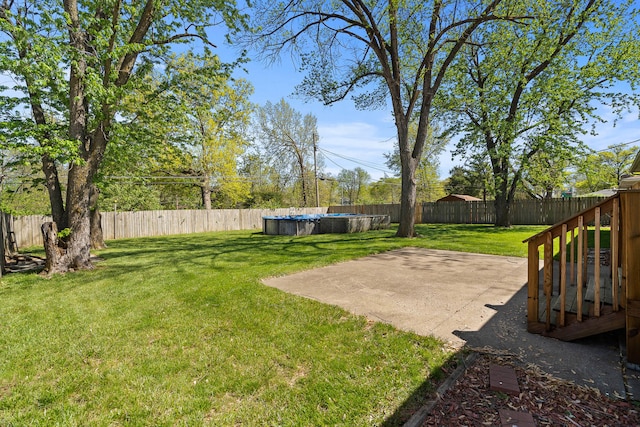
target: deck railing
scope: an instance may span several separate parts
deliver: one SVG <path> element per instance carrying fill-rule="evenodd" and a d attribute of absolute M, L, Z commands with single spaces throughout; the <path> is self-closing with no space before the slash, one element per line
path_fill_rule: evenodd
<path fill-rule="evenodd" d="M 530 332 L 547 334 L 553 329 L 557 330 L 583 320 L 587 317 L 596 318 L 618 312 L 626 302 L 620 286 L 620 196 L 615 195 L 526 240 L 528 244 L 528 328 Z M 603 229 L 602 224 L 605 220 L 609 224 L 610 248 L 609 259 L 610 271 L 605 274 L 607 286 L 603 286 L 600 261 Z M 603 321 L 602 326 L 565 336 L 566 339 L 574 339 L 621 325 L 624 318 L 620 316 L 614 316 L 607 326 Z M 588 226 L 592 227 L 594 236 L 591 248 L 588 247 Z M 593 250 L 593 267 L 588 266 L 588 249 Z M 541 246 L 543 257 L 542 280 L 540 280 L 540 250 Z M 558 261 L 554 260 L 554 246 L 558 251 Z M 559 270 L 554 273 L 554 263 Z M 589 284 L 589 294 L 587 297 L 587 284 Z M 563 339 L 560 333 L 557 337 Z"/>

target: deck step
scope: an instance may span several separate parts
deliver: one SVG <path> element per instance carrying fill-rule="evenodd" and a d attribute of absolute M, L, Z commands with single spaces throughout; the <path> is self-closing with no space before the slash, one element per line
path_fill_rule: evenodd
<path fill-rule="evenodd" d="M 565 299 L 565 312 L 570 313 L 577 314 L 578 310 L 577 297 L 577 288 L 574 286 L 567 287 L 567 291 Z M 552 310 L 557 313 L 560 313 L 561 301 L 560 295 L 554 295 L 552 301 Z M 582 308 L 582 312 L 583 316 L 588 316 L 590 312 L 590 304 L 583 300 Z M 582 292 L 585 292 L 584 288 Z"/>
<path fill-rule="evenodd" d="M 551 331 L 543 331 L 542 335 L 553 337 L 565 341 L 572 341 L 594 335 L 615 330 L 625 328 L 626 319 L 624 310 L 615 312 L 611 311 L 611 307 L 606 307 L 603 311 L 602 315 L 598 318 L 594 317 L 587 318 L 581 322 L 571 322 L 565 327 L 552 329 Z"/>
<path fill-rule="evenodd" d="M 600 302 L 605 304 L 612 305 L 613 299 L 611 277 L 606 277 L 603 279 L 601 279 L 600 286 Z M 585 300 L 591 302 L 595 302 L 595 277 L 591 276 L 588 281 L 585 296 Z M 618 294 L 619 304 L 623 304 L 623 296 L 621 282 L 622 284 L 621 273 L 619 270 L 618 290 Z"/>

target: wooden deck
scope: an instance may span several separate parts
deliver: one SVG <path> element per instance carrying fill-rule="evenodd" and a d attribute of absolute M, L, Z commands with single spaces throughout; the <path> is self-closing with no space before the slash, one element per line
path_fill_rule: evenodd
<path fill-rule="evenodd" d="M 604 310 L 608 307 L 613 307 L 612 273 L 609 258 L 610 250 L 603 249 L 600 259 L 599 304 L 600 310 Z M 594 274 L 594 257 L 588 261 L 587 270 L 587 283 L 583 290 L 583 303 L 580 304 L 583 317 L 593 317 L 595 313 L 596 289 L 596 282 Z M 571 265 L 565 268 L 566 274 L 565 311 L 566 315 L 578 315 L 578 291 L 576 283 L 571 276 Z M 556 286 L 552 291 L 552 297 L 550 307 L 550 322 L 553 327 L 558 326 L 558 317 L 561 311 L 562 298 L 559 290 Z M 547 306 L 544 291 L 544 275 L 540 273 L 539 300 L 539 322 L 546 322 L 547 312 Z M 621 283 L 621 268 L 618 268 L 618 277 L 617 286 L 618 306 L 623 304 L 622 298 L 623 294 Z M 553 270 L 556 274 L 552 283 L 560 283 L 558 276 L 560 269 L 559 262 L 555 261 Z"/>
<path fill-rule="evenodd" d="M 529 245 L 528 328 L 530 332 L 553 336 L 562 340 L 571 340 L 619 328 L 624 327 L 624 310 L 626 298 L 623 286 L 620 237 L 620 199 L 616 195 L 526 240 Z M 602 241 L 609 241 L 608 249 L 603 247 Z M 602 222 L 609 223 L 611 227 L 601 227 Z M 542 263 L 539 257 L 542 251 Z M 605 232 L 607 239 L 603 239 Z"/>

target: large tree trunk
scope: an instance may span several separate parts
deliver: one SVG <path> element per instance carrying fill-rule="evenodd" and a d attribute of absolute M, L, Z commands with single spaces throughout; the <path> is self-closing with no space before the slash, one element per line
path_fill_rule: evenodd
<path fill-rule="evenodd" d="M 66 219 L 64 214 L 65 212 L 63 201 L 62 192 L 57 169 L 55 162 L 46 153 L 42 157 L 42 169 L 44 173 L 46 186 L 48 192 L 51 208 L 52 219 L 56 224 L 59 229 L 66 228 Z"/>
<path fill-rule="evenodd" d="M 80 165 L 74 164 L 69 171 L 69 179 L 67 193 L 67 202 L 66 202 L 70 233 L 65 254 L 61 259 L 61 263 L 65 264 L 66 269 L 85 269 L 92 268 L 90 261 L 91 236 L 89 203 L 93 174 L 90 170 L 90 162 Z"/>
<path fill-rule="evenodd" d="M 417 188 L 415 175 L 418 162 L 408 154 L 402 158 L 402 188 L 400 204 L 400 218 L 399 227 L 396 234 L 397 237 L 415 237 L 415 221 L 416 199 Z"/>
<path fill-rule="evenodd" d="M 95 184 L 91 184 L 91 189 L 89 202 L 90 204 L 90 233 L 91 249 L 103 249 L 107 247 L 105 243 L 101 223 L 101 214 L 98 206 L 99 194 L 99 190 Z"/>
<path fill-rule="evenodd" d="M 103 231 L 101 225 L 101 214 L 98 208 L 96 207 L 91 209 L 90 210 L 90 233 L 91 249 L 103 249 L 107 247 L 104 238 Z"/>
<path fill-rule="evenodd" d="M 501 195 L 496 194 L 496 198 L 494 202 L 496 217 L 495 226 L 500 227 L 511 227 L 511 214 L 510 205 L 505 194 Z"/>
<path fill-rule="evenodd" d="M 209 180 L 205 181 L 203 185 L 201 185 L 201 193 L 202 201 L 203 205 L 206 210 L 211 210 L 212 208 L 211 195 L 211 189 L 209 181 L 207 181 Z"/>
<path fill-rule="evenodd" d="M 58 230 L 55 222 L 47 222 L 42 225 L 41 229 L 43 237 L 46 260 L 43 274 L 49 276 L 55 273 L 64 272 L 68 270 L 59 270 L 60 262 L 59 263 L 63 250 L 59 247 Z"/>

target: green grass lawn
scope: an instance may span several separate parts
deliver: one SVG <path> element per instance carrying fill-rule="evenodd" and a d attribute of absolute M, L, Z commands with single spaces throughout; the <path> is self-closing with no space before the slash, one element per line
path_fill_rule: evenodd
<path fill-rule="evenodd" d="M 28 273 L 2 277 L 0 289 L 0 425 L 306 425 L 399 425 L 420 405 L 443 376 L 440 369 L 452 356 L 438 340 L 399 331 L 387 325 L 375 324 L 331 306 L 284 293 L 261 284 L 261 278 L 294 272 L 405 246 L 415 246 L 506 255 L 526 256 L 526 246 L 520 242 L 543 227 L 515 227 L 506 231 L 487 226 L 418 225 L 419 239 L 398 239 L 391 230 L 346 235 L 268 236 L 246 231 L 112 241 L 99 255 L 104 259 L 95 270 L 73 273 L 46 279 Z"/>

